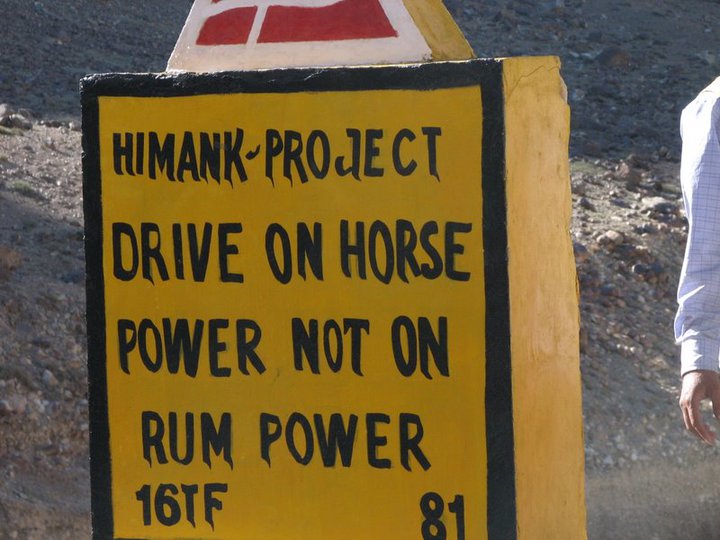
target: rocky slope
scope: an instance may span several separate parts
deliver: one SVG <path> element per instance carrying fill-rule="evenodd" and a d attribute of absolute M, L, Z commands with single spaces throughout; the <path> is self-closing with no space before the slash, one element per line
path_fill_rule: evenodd
<path fill-rule="evenodd" d="M 677 125 L 680 108 L 719 71 L 713 39 L 720 4 L 707 0 L 607 0 L 603 2 L 514 0 L 449 0 L 448 5 L 480 56 L 555 54 L 562 58 L 573 114 L 572 157 L 573 229 L 581 291 L 582 355 L 590 537 L 594 539 L 640 538 L 645 539 L 718 538 L 720 489 L 704 480 L 718 474 L 716 449 L 701 446 L 683 432 L 677 406 L 677 352 L 671 340 L 674 294 L 686 231 L 677 179 L 679 147 Z M 6 28 L 0 34 L 0 104 L 0 165 L 0 538 L 89 538 L 89 504 L 80 153 L 78 77 L 89 72 L 162 70 L 191 1 L 55 0 L 51 1 L 0 0 Z"/>

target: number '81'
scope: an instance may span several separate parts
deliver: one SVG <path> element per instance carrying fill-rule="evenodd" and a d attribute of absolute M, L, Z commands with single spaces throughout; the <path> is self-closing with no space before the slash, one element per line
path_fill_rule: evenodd
<path fill-rule="evenodd" d="M 447 540 L 448 538 L 446 526 L 442 519 L 445 509 L 445 503 L 442 497 L 436 492 L 428 492 L 420 499 L 420 509 L 424 518 L 421 528 L 422 536 L 423 540 Z M 448 511 L 455 515 L 457 535 L 457 540 L 465 540 L 464 505 L 464 497 L 461 495 L 456 495 L 452 502 L 448 503 Z"/>

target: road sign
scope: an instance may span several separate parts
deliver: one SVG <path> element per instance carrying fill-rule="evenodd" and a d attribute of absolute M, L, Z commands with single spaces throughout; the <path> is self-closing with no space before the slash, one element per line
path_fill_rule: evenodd
<path fill-rule="evenodd" d="M 566 171 L 557 157 L 567 153 L 567 115 L 554 59 L 523 61 L 475 61 L 417 66 L 276 71 L 187 76 L 115 75 L 92 77 L 83 82 L 84 161 L 90 355 L 91 444 L 94 538 L 371 539 L 483 539 L 542 538 L 523 531 L 554 531 L 567 538 L 583 537 L 582 452 L 576 341 L 577 310 L 570 240 L 561 233 L 568 213 L 550 211 L 568 202 Z M 551 388 L 547 377 L 564 382 L 563 393 Z"/>

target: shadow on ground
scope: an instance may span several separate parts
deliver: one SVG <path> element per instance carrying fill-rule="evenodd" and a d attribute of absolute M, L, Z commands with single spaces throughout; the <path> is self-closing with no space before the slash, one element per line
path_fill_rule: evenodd
<path fill-rule="evenodd" d="M 649 540 L 717 540 L 720 536 L 720 494 L 717 488 L 717 480 L 720 476 L 720 463 L 712 461 L 707 463 L 689 464 L 683 468 L 659 463 L 651 466 L 637 467 L 626 472 L 589 475 L 587 479 L 588 535 L 590 540 L 615 540 L 626 539 Z"/>

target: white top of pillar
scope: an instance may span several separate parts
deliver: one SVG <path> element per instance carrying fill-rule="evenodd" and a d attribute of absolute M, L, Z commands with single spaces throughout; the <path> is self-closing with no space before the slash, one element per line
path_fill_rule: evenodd
<path fill-rule="evenodd" d="M 428 61 L 439 56 L 448 58 L 432 43 L 439 38 L 446 43 L 454 41 L 467 47 L 468 52 L 454 53 L 461 59 L 472 57 L 472 52 L 442 4 L 435 0 L 317 0 L 196 0 L 168 63 L 168 71 L 206 72 L 286 67 L 312 67 L 402 63 Z"/>

